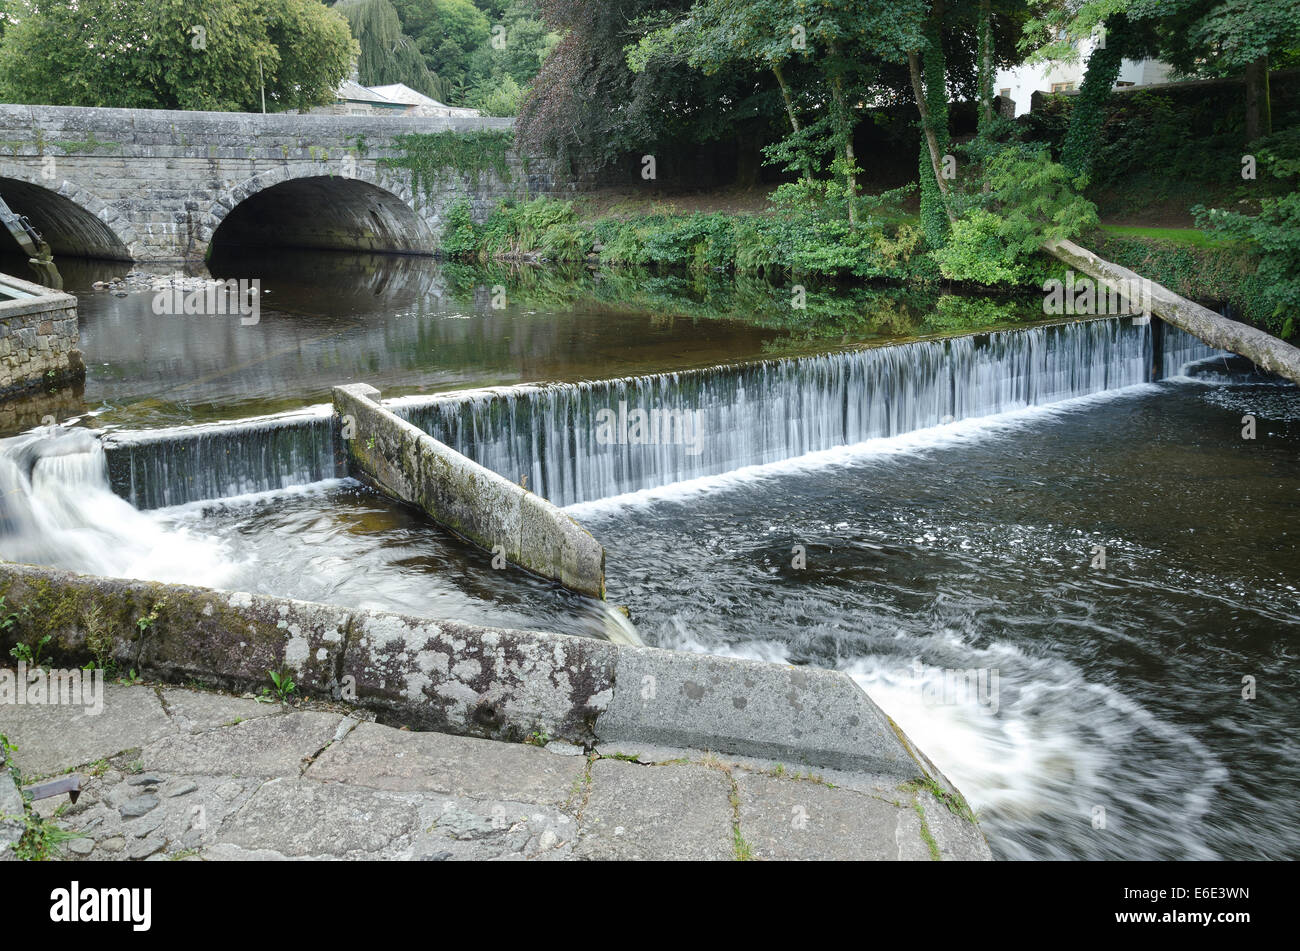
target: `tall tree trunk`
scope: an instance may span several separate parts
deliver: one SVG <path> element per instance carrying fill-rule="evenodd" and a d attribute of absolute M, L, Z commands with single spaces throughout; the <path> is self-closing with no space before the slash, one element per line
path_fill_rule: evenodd
<path fill-rule="evenodd" d="M 1061 163 L 1075 176 L 1086 174 L 1091 170 L 1093 159 L 1100 140 L 1111 93 L 1117 81 L 1129 36 L 1128 21 L 1124 14 L 1118 12 L 1106 20 L 1102 44 L 1091 52 L 1078 95 L 1074 97 L 1069 126 L 1062 143 Z"/>
<path fill-rule="evenodd" d="M 788 83 L 785 78 L 781 66 L 777 63 L 773 63 L 771 68 L 780 89 L 787 117 L 793 133 L 797 135 L 801 130 L 801 124 L 798 117 Z M 811 168 L 806 162 L 803 173 L 806 180 L 813 177 Z"/>
<path fill-rule="evenodd" d="M 981 138 L 986 140 L 990 137 L 993 117 L 994 56 L 991 9 L 991 0 L 980 0 L 978 27 L 978 75 L 977 80 L 980 109 L 978 123 L 978 133 Z M 981 189 L 984 194 L 991 193 L 991 184 L 986 173 L 983 177 Z"/>
<path fill-rule="evenodd" d="M 1246 98 L 1246 142 L 1250 143 L 1272 132 L 1268 58 L 1266 54 L 1248 65 L 1245 72 Z"/>
<path fill-rule="evenodd" d="M 855 169 L 856 160 L 853 142 L 854 126 L 845 93 L 842 75 L 836 75 L 832 81 L 833 96 L 838 119 L 839 130 L 842 141 L 841 146 L 842 156 L 846 164 L 845 173 L 848 196 L 848 216 L 851 227 L 857 225 L 856 200 L 858 193 L 857 177 Z M 831 50 L 833 55 L 837 53 L 837 49 L 833 44 Z"/>
<path fill-rule="evenodd" d="M 942 0 L 933 0 L 924 30 L 924 44 L 920 50 L 908 51 L 909 71 L 920 115 L 924 138 L 919 150 L 918 160 L 920 183 L 920 217 L 926 245 L 931 248 L 941 247 L 946 243 L 950 224 L 957 220 L 951 205 L 948 183 L 943 174 L 948 144 L 948 99 L 946 85 L 946 66 L 942 44 L 944 10 Z"/>
<path fill-rule="evenodd" d="M 980 134 L 986 135 L 993 120 L 994 58 L 991 7 L 991 0 L 980 0 L 978 34 L 978 91 L 980 103 L 979 126 Z"/>
<path fill-rule="evenodd" d="M 771 68 L 780 89 L 789 123 L 794 133 L 801 132 L 801 127 L 793 103 L 789 88 L 779 64 L 774 63 Z"/>
<path fill-rule="evenodd" d="M 938 188 L 946 198 L 948 194 L 948 185 L 942 174 L 942 159 L 938 140 L 930 121 L 922 80 L 918 51 L 908 51 L 908 65 L 915 98 L 931 162 L 931 168 Z M 950 221 L 956 221 L 956 216 L 944 203 Z"/>

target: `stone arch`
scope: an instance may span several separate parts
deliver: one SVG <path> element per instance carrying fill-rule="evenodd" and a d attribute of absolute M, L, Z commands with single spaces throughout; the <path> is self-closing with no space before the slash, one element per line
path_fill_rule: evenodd
<path fill-rule="evenodd" d="M 440 222 L 433 209 L 415 200 L 410 186 L 394 175 L 380 173 L 368 164 L 360 163 L 349 176 L 340 174 L 338 163 L 297 163 L 275 167 L 228 189 L 217 198 L 202 219 L 196 236 L 200 244 L 212 250 L 216 244 L 251 247 L 280 246 L 327 250 L 343 250 L 430 254 L 436 251 Z"/>
<path fill-rule="evenodd" d="M 85 188 L 63 178 L 55 187 L 33 170 L 9 166 L 0 173 L 0 194 L 15 214 L 26 216 L 47 242 L 56 257 L 64 256 L 131 261 L 139 247 L 139 239 L 134 229 L 122 214 Z M 15 251 L 18 247 L 8 234 L 0 234 L 0 246 Z"/>

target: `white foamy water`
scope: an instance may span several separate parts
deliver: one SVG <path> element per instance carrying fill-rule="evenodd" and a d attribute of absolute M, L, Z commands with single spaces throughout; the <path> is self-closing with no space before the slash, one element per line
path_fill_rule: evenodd
<path fill-rule="evenodd" d="M 10 561 L 51 566 L 84 573 L 219 587 L 234 571 L 234 558 L 224 545 L 163 524 L 114 494 L 110 488 L 104 452 L 98 439 L 83 431 L 52 428 L 0 441 L 0 515 L 0 557 Z"/>

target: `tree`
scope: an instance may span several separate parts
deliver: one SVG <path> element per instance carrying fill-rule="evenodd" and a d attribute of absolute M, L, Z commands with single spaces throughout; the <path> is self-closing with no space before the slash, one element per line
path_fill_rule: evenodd
<path fill-rule="evenodd" d="M 767 92 L 747 70 L 730 68 L 705 76 L 679 62 L 651 61 L 641 73 L 629 70 L 624 49 L 650 28 L 642 24 L 646 16 L 681 15 L 690 6 L 683 0 L 628 0 L 614 4 L 601 0 L 541 0 L 538 6 L 548 27 L 563 37 L 543 64 L 521 109 L 517 133 L 524 146 L 594 168 L 606 166 L 629 153 L 658 155 L 661 174 L 665 169 L 664 158 L 685 155 L 688 144 L 720 139 L 738 140 L 752 133 L 753 125 L 767 123 Z"/>
<path fill-rule="evenodd" d="M 315 0 L 157 0 L 146 5 L 122 0 L 78 0 L 71 2 L 7 0 L 11 21 L 0 44 L 0 96 L 9 101 L 65 105 L 260 111 L 264 91 L 267 110 L 300 109 L 333 101 L 336 88 L 350 68 L 356 49 L 343 19 Z"/>
<path fill-rule="evenodd" d="M 486 38 L 479 43 L 470 56 L 469 73 L 472 82 L 481 83 L 486 79 L 499 80 L 508 75 L 518 87 L 525 87 L 531 83 L 550 52 L 560 40 L 560 35 L 543 21 L 534 0 L 509 0 L 500 14 L 491 18 L 492 27 L 502 27 L 501 42 L 495 44 Z"/>
<path fill-rule="evenodd" d="M 402 83 L 419 92 L 439 100 L 445 98 L 444 85 L 438 75 L 430 70 L 414 40 L 404 32 L 397 12 L 390 0 L 341 0 L 335 7 L 346 19 L 353 36 L 358 40 L 360 53 L 357 65 L 358 78 L 363 85 L 372 86 Z"/>
<path fill-rule="evenodd" d="M 400 19 L 403 32 L 414 40 L 429 70 L 440 78 L 444 92 L 450 97 L 457 98 L 462 94 L 469 82 L 470 59 L 475 50 L 489 41 L 490 25 L 487 16 L 468 0 L 393 0 L 393 5 Z"/>

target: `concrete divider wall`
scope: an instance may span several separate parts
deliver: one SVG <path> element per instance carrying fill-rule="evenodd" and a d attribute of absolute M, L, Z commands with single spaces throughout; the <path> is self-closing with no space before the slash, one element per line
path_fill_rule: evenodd
<path fill-rule="evenodd" d="M 497 629 L 243 593 L 73 574 L 49 568 L 0 563 L 0 594 L 19 619 L 0 634 L 3 657 L 17 643 L 35 644 L 48 633 L 44 662 L 76 668 L 92 658 L 175 682 L 199 681 L 241 691 L 270 686 L 269 670 L 289 673 L 303 693 L 347 699 L 382 712 L 387 720 L 429 730 L 517 741 L 540 734 L 589 747 L 635 744 L 706 750 L 863 774 L 893 783 L 921 781 L 952 787 L 859 687 L 843 673 L 616 644 L 558 634 Z"/>
<path fill-rule="evenodd" d="M 458 453 L 377 403 L 379 391 L 363 383 L 333 388 L 333 398 L 353 474 L 398 500 L 417 506 L 439 523 L 487 550 L 501 553 L 508 561 L 578 592 L 604 599 L 604 549 L 588 532 L 556 506 Z"/>

